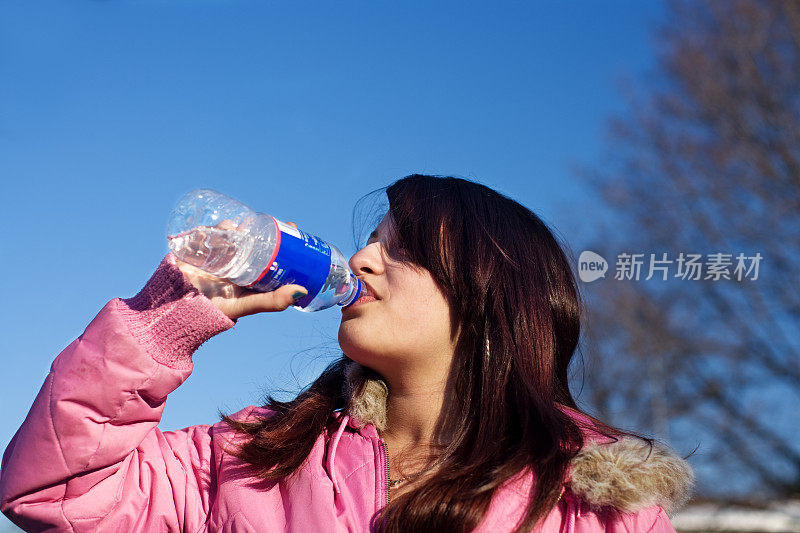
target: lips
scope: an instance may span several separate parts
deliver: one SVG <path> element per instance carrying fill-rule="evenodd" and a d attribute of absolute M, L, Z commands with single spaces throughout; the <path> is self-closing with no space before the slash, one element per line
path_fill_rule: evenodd
<path fill-rule="evenodd" d="M 372 288 L 363 280 L 361 280 L 362 286 L 361 293 L 358 299 L 349 306 L 347 307 L 354 307 L 360 304 L 366 303 L 378 300 L 381 298 L 376 297 L 374 292 Z"/>

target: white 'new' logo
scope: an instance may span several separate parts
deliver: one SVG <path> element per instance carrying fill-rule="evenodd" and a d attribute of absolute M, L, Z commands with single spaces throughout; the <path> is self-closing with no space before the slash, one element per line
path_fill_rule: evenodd
<path fill-rule="evenodd" d="M 600 278 L 604 278 L 608 268 L 608 263 L 603 257 L 596 253 L 591 251 L 585 250 L 579 255 L 579 276 L 582 281 L 588 283 Z"/>

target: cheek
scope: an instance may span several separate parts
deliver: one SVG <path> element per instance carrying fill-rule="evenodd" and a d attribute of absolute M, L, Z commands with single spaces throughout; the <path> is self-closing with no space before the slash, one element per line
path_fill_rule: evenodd
<path fill-rule="evenodd" d="M 428 342 L 445 343 L 449 338 L 451 333 L 450 322 L 450 311 L 445 302 L 437 298 L 429 298 L 422 305 L 414 309 L 409 325 L 409 329 L 415 331 L 421 340 L 423 339 Z"/>
<path fill-rule="evenodd" d="M 402 308 L 398 310 L 395 322 L 399 326 L 391 329 L 405 344 L 414 345 L 434 343 L 438 344 L 447 341 L 450 336 L 450 308 L 445 298 L 433 282 L 429 281 L 428 283 L 420 283 L 417 291 L 403 299 Z"/>

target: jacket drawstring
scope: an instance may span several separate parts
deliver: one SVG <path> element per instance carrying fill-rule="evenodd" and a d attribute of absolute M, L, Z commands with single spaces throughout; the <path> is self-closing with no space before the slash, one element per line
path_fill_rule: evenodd
<path fill-rule="evenodd" d="M 339 427 L 334 437 L 328 453 L 327 462 L 327 467 L 336 494 L 340 494 L 341 491 L 336 478 L 335 468 L 335 459 L 336 451 L 342 435 L 350 419 L 349 415 L 344 414 L 341 418 Z"/>
<path fill-rule="evenodd" d="M 568 497 L 566 500 L 567 507 L 566 511 L 567 515 L 567 524 L 566 533 L 574 533 L 575 529 L 576 514 L 576 510 L 574 508 L 574 503 L 572 499 Z"/>
<path fill-rule="evenodd" d="M 579 500 L 572 494 L 567 491 L 562 492 L 562 496 L 565 501 L 566 507 L 565 511 L 566 519 L 564 533 L 575 533 L 576 519 L 580 517 L 581 507 L 581 501 Z"/>

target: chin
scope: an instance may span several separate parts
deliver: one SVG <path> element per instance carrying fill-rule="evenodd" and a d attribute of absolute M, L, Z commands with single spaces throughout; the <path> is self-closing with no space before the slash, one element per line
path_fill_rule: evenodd
<path fill-rule="evenodd" d="M 357 362 L 361 363 L 368 350 L 359 339 L 359 335 L 353 335 L 352 329 L 343 323 L 339 328 L 338 337 L 338 342 L 341 349 L 349 358 Z"/>
<path fill-rule="evenodd" d="M 377 371 L 377 367 L 381 366 L 379 363 L 385 353 L 374 344 L 369 342 L 370 335 L 356 334 L 355 328 L 348 327 L 344 323 L 339 327 L 338 339 L 339 345 L 344 354 L 352 360 L 366 367 L 372 368 Z M 375 340 L 373 335 L 372 340 Z"/>

